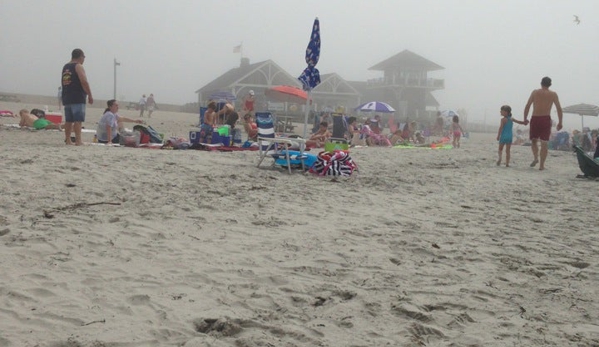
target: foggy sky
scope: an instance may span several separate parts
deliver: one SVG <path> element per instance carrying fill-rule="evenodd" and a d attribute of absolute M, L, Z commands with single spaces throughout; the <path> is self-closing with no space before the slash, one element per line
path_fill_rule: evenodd
<path fill-rule="evenodd" d="M 72 48 L 82 48 L 86 55 L 85 68 L 95 97 L 103 100 L 113 96 L 113 58 L 122 63 L 117 69 L 117 98 L 135 101 L 143 94 L 155 93 L 157 102 L 180 104 L 197 101 L 195 91 L 228 70 L 239 65 L 240 54 L 233 54 L 233 47 L 243 42 L 243 53 L 252 63 L 271 59 L 292 75 L 297 77 L 305 67 L 304 55 L 313 20 L 317 15 L 321 23 L 322 49 L 318 67 L 322 74 L 335 72 L 348 81 L 382 77 L 382 72 L 367 71 L 370 67 L 406 48 L 446 68 L 430 76 L 445 79 L 445 89 L 432 93 L 441 104 L 440 109 L 467 109 L 470 118 L 498 122 L 500 105 L 511 104 L 515 118 L 521 118 L 524 106 L 532 90 L 539 87 L 542 76 L 550 76 L 563 106 L 584 102 L 599 104 L 599 95 L 596 83 L 599 76 L 599 7 L 594 0 L 408 0 L 367 0 L 316 0 L 294 1 L 270 0 L 126 0 L 0 0 L 2 27 L 0 34 L 0 91 L 32 94 L 55 95 L 60 84 L 60 68 L 69 60 Z M 576 127 L 581 124 L 578 115 L 564 115 L 567 126 Z M 599 126 L 599 121 L 586 116 L 584 125 Z M 575 13 L 581 20 L 580 26 L 573 23 Z"/>

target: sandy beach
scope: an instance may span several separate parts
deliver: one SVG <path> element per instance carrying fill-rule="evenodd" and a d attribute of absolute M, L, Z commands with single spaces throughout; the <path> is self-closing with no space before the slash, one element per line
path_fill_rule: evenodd
<path fill-rule="evenodd" d="M 186 346 L 599 346 L 599 239 L 597 232 L 598 181 L 575 178 L 580 173 L 575 154 L 550 150 L 545 172 L 529 167 L 532 156 L 529 147 L 512 146 L 512 167 L 495 166 L 497 147 L 494 134 L 474 134 L 457 150 L 357 148 L 350 150 L 360 172 L 349 179 L 334 180 L 269 168 L 256 168 L 257 152 L 216 152 L 63 145 L 64 134 L 57 131 L 32 131 L 0 127 L 0 263 L 0 346 L 79 347 Z M 146 122 L 167 136 L 186 135 L 198 121 L 198 115 L 158 111 Z M 89 108 L 85 128 L 94 129 L 103 109 Z M 44 106 L 0 102 L 0 109 L 18 110 Z M 18 118 L 0 118 L 0 124 L 18 123 Z M 126 117 L 136 117 L 136 111 L 121 111 Z M 91 142 L 93 134 L 84 134 L 84 141 Z"/>

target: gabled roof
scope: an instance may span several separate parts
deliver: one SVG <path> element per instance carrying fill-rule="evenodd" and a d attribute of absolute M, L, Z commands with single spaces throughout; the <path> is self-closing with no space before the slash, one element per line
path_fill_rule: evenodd
<path fill-rule="evenodd" d="M 351 84 L 336 73 L 330 73 L 321 75 L 321 83 L 314 88 L 314 92 L 328 93 L 347 94 L 359 95 L 360 94 Z"/>
<path fill-rule="evenodd" d="M 358 92 L 358 93 L 363 94 L 367 91 L 368 87 L 368 83 L 365 81 L 347 81 L 348 84 Z"/>
<path fill-rule="evenodd" d="M 234 68 L 228 71 L 207 84 L 196 91 L 196 93 L 206 91 L 210 91 L 219 90 L 226 87 L 230 86 L 245 76 L 249 73 L 258 68 L 262 65 L 268 61 L 263 61 L 256 63 L 247 65 Z"/>
<path fill-rule="evenodd" d="M 247 77 L 258 71 L 264 67 L 268 71 L 268 77 L 273 78 L 277 74 L 282 73 L 281 77 L 276 78 L 280 83 L 280 78 L 283 77 L 284 84 L 297 86 L 301 86 L 300 82 L 294 77 L 290 75 L 273 61 L 271 60 L 266 60 L 255 64 L 241 65 L 240 67 L 234 68 L 228 71 L 214 80 L 197 90 L 196 93 L 209 92 L 220 90 L 225 90 L 233 88 L 235 85 L 241 83 Z"/>
<path fill-rule="evenodd" d="M 429 71 L 440 70 L 444 69 L 443 67 L 423 57 L 408 50 L 405 50 L 369 68 L 369 70 L 383 71 L 387 69 L 395 67 L 399 67 L 404 69 L 409 68 L 415 68 L 419 70 Z"/>

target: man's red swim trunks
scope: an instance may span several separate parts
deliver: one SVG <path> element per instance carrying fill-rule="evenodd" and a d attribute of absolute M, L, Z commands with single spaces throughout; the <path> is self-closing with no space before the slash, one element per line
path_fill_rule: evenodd
<path fill-rule="evenodd" d="M 549 141 L 551 130 L 552 122 L 551 118 L 548 114 L 547 116 L 532 116 L 530 122 L 530 138 L 531 140 L 535 139 L 539 139 L 543 141 Z"/>

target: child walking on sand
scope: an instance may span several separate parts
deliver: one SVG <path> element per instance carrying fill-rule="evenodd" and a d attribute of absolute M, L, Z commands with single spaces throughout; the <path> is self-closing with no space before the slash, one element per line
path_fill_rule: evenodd
<path fill-rule="evenodd" d="M 519 124 L 526 125 L 525 122 L 513 119 L 511 112 L 511 107 L 507 105 L 503 105 L 500 110 L 502 118 L 498 132 L 497 139 L 499 142 L 498 156 L 499 155 L 496 165 L 498 166 L 501 164 L 503 148 L 506 147 L 506 167 L 509 167 L 510 157 L 510 152 L 513 136 L 512 129 L 513 131 L 513 124 L 514 122 Z"/>
<path fill-rule="evenodd" d="M 452 119 L 452 122 L 450 126 L 450 130 L 453 136 L 453 142 L 452 144 L 454 148 L 459 148 L 460 146 L 460 139 L 463 132 L 463 130 L 459 123 L 459 116 L 455 115 L 454 115 Z"/>

